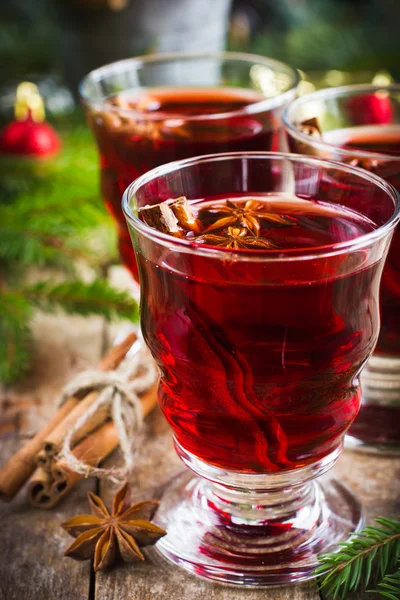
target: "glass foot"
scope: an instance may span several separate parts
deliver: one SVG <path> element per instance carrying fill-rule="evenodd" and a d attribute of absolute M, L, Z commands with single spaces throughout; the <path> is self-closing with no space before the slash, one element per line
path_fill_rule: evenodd
<path fill-rule="evenodd" d="M 157 549 L 172 562 L 199 576 L 225 583 L 246 586 L 262 586 L 281 585 L 305 581 L 312 578 L 319 554 L 334 550 L 339 542 L 345 541 L 351 533 L 360 529 L 364 521 L 361 505 L 349 490 L 337 481 L 330 479 L 321 482 L 311 481 L 295 486 L 265 491 L 239 487 L 226 486 L 200 478 L 188 471 L 175 478 L 166 490 L 156 517 L 156 522 L 168 531 L 168 535 L 158 542 Z M 241 482 L 252 475 L 240 475 Z M 268 487 L 268 475 L 264 477 Z"/>

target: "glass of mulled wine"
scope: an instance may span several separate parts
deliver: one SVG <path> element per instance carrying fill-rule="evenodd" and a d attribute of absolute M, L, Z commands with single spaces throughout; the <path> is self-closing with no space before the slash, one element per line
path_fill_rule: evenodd
<path fill-rule="evenodd" d="M 289 144 L 292 151 L 341 161 L 348 164 L 361 167 L 382 177 L 400 191 L 400 85 L 384 87 L 365 85 L 355 85 L 318 91 L 294 101 L 286 110 L 284 120 L 289 138 Z M 394 234 L 382 277 L 380 293 L 381 327 L 377 345 L 362 377 L 363 395 L 360 413 L 347 438 L 348 445 L 361 450 L 392 454 L 400 453 L 400 227 Z M 348 185 L 348 193 L 357 196 L 364 197 L 364 187 L 361 181 L 359 185 Z M 344 177 L 339 186 L 347 186 L 347 181 Z"/>
<path fill-rule="evenodd" d="M 189 469 L 167 487 L 157 518 L 169 534 L 158 543 L 159 550 L 172 561 L 203 577 L 251 586 L 281 584 L 310 579 L 319 553 L 331 551 L 362 524 L 362 509 L 352 493 L 335 480 L 319 482 L 314 479 L 331 468 L 341 453 L 343 437 L 357 415 L 360 402 L 359 375 L 377 340 L 379 327 L 378 292 L 383 263 L 399 213 L 396 191 L 388 183 L 360 169 L 338 163 L 280 153 L 254 153 L 207 155 L 162 166 L 140 177 L 124 192 L 123 207 L 138 262 L 141 291 L 141 325 L 144 339 L 160 369 L 159 404 L 173 431 L 177 453 Z M 363 193 L 355 196 L 342 183 L 344 179 L 355 188 L 362 187 Z"/>
<path fill-rule="evenodd" d="M 233 151 L 254 151 L 279 150 L 284 136 L 281 124 L 281 114 L 284 105 L 294 97 L 299 80 L 299 73 L 284 64 L 259 56 L 231 52 L 226 53 L 159 55 L 128 59 L 105 66 L 90 73 L 82 82 L 80 90 L 88 121 L 96 140 L 100 154 L 101 188 L 107 206 L 117 223 L 121 258 L 136 279 L 137 268 L 129 235 L 121 209 L 121 198 L 126 187 L 136 178 L 150 169 L 174 160 L 210 153 Z"/>

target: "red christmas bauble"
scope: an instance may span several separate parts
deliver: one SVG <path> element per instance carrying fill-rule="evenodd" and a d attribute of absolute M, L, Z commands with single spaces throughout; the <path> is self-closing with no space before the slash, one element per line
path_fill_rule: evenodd
<path fill-rule="evenodd" d="M 360 96 L 355 96 L 349 99 L 348 108 L 354 125 L 373 124 L 388 124 L 392 122 L 394 113 L 390 97 L 384 90 Z"/>
<path fill-rule="evenodd" d="M 39 94 L 37 87 L 33 84 L 25 82 L 18 86 L 16 97 L 15 112 L 17 119 L 6 126 L 0 133 L 0 153 L 4 155 L 24 156 L 34 158 L 43 158 L 51 156 L 57 153 L 60 149 L 61 145 L 59 137 L 53 127 L 44 121 L 44 110 L 43 101 Z"/>
<path fill-rule="evenodd" d="M 30 119 L 23 121 L 14 121 L 5 127 L 0 134 L 0 150 L 1 154 L 37 157 L 47 157 L 56 154 L 60 148 L 60 141 L 55 131 L 49 124 L 44 122 L 38 123 Z"/>

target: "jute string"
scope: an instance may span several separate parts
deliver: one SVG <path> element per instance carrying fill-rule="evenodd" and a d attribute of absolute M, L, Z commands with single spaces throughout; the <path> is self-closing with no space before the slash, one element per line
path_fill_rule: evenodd
<path fill-rule="evenodd" d="M 87 477 L 94 476 L 103 479 L 108 479 L 117 483 L 126 480 L 134 467 L 134 451 L 135 443 L 142 428 L 142 412 L 140 400 L 138 395 L 149 389 L 155 382 L 158 375 L 154 364 L 145 348 L 141 347 L 133 356 L 128 356 L 116 370 L 108 372 L 89 370 L 77 375 L 62 391 L 59 401 L 60 406 L 71 396 L 78 396 L 95 390 L 99 392 L 97 399 L 81 416 L 67 433 L 58 459 L 63 461 L 72 470 Z M 124 463 L 122 467 L 100 468 L 88 465 L 74 456 L 72 452 L 71 443 L 76 432 L 99 410 L 107 406 L 117 432 Z"/>

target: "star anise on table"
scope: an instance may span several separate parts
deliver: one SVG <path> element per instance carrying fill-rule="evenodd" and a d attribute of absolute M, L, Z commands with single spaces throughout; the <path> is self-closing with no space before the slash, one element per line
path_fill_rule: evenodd
<path fill-rule="evenodd" d="M 63 528 L 72 536 L 77 538 L 64 554 L 76 560 L 84 560 L 94 557 L 94 571 L 106 569 L 119 558 L 128 563 L 144 560 L 140 547 L 154 544 L 167 533 L 156 525 L 150 522 L 160 503 L 156 501 L 145 501 L 127 507 L 128 485 L 125 485 L 114 497 L 111 514 L 100 498 L 89 491 L 88 498 L 92 514 L 77 516 L 62 524 Z"/>
<path fill-rule="evenodd" d="M 215 246 L 224 247 L 228 249 L 267 249 L 276 248 L 276 245 L 265 239 L 256 236 L 248 235 L 248 230 L 242 227 L 228 227 L 226 233 L 218 235 L 212 233 L 204 234 L 195 238 L 195 241 Z"/>
<path fill-rule="evenodd" d="M 239 206 L 227 199 L 223 205 L 217 205 L 200 210 L 199 215 L 200 220 L 208 222 L 215 217 L 215 220 L 203 230 L 203 234 L 207 234 L 227 227 L 244 228 L 248 230 L 256 236 L 258 236 L 260 232 L 262 222 L 280 225 L 292 225 L 291 220 L 274 213 L 265 212 L 265 205 L 257 200 L 247 200 L 244 206 Z"/>

